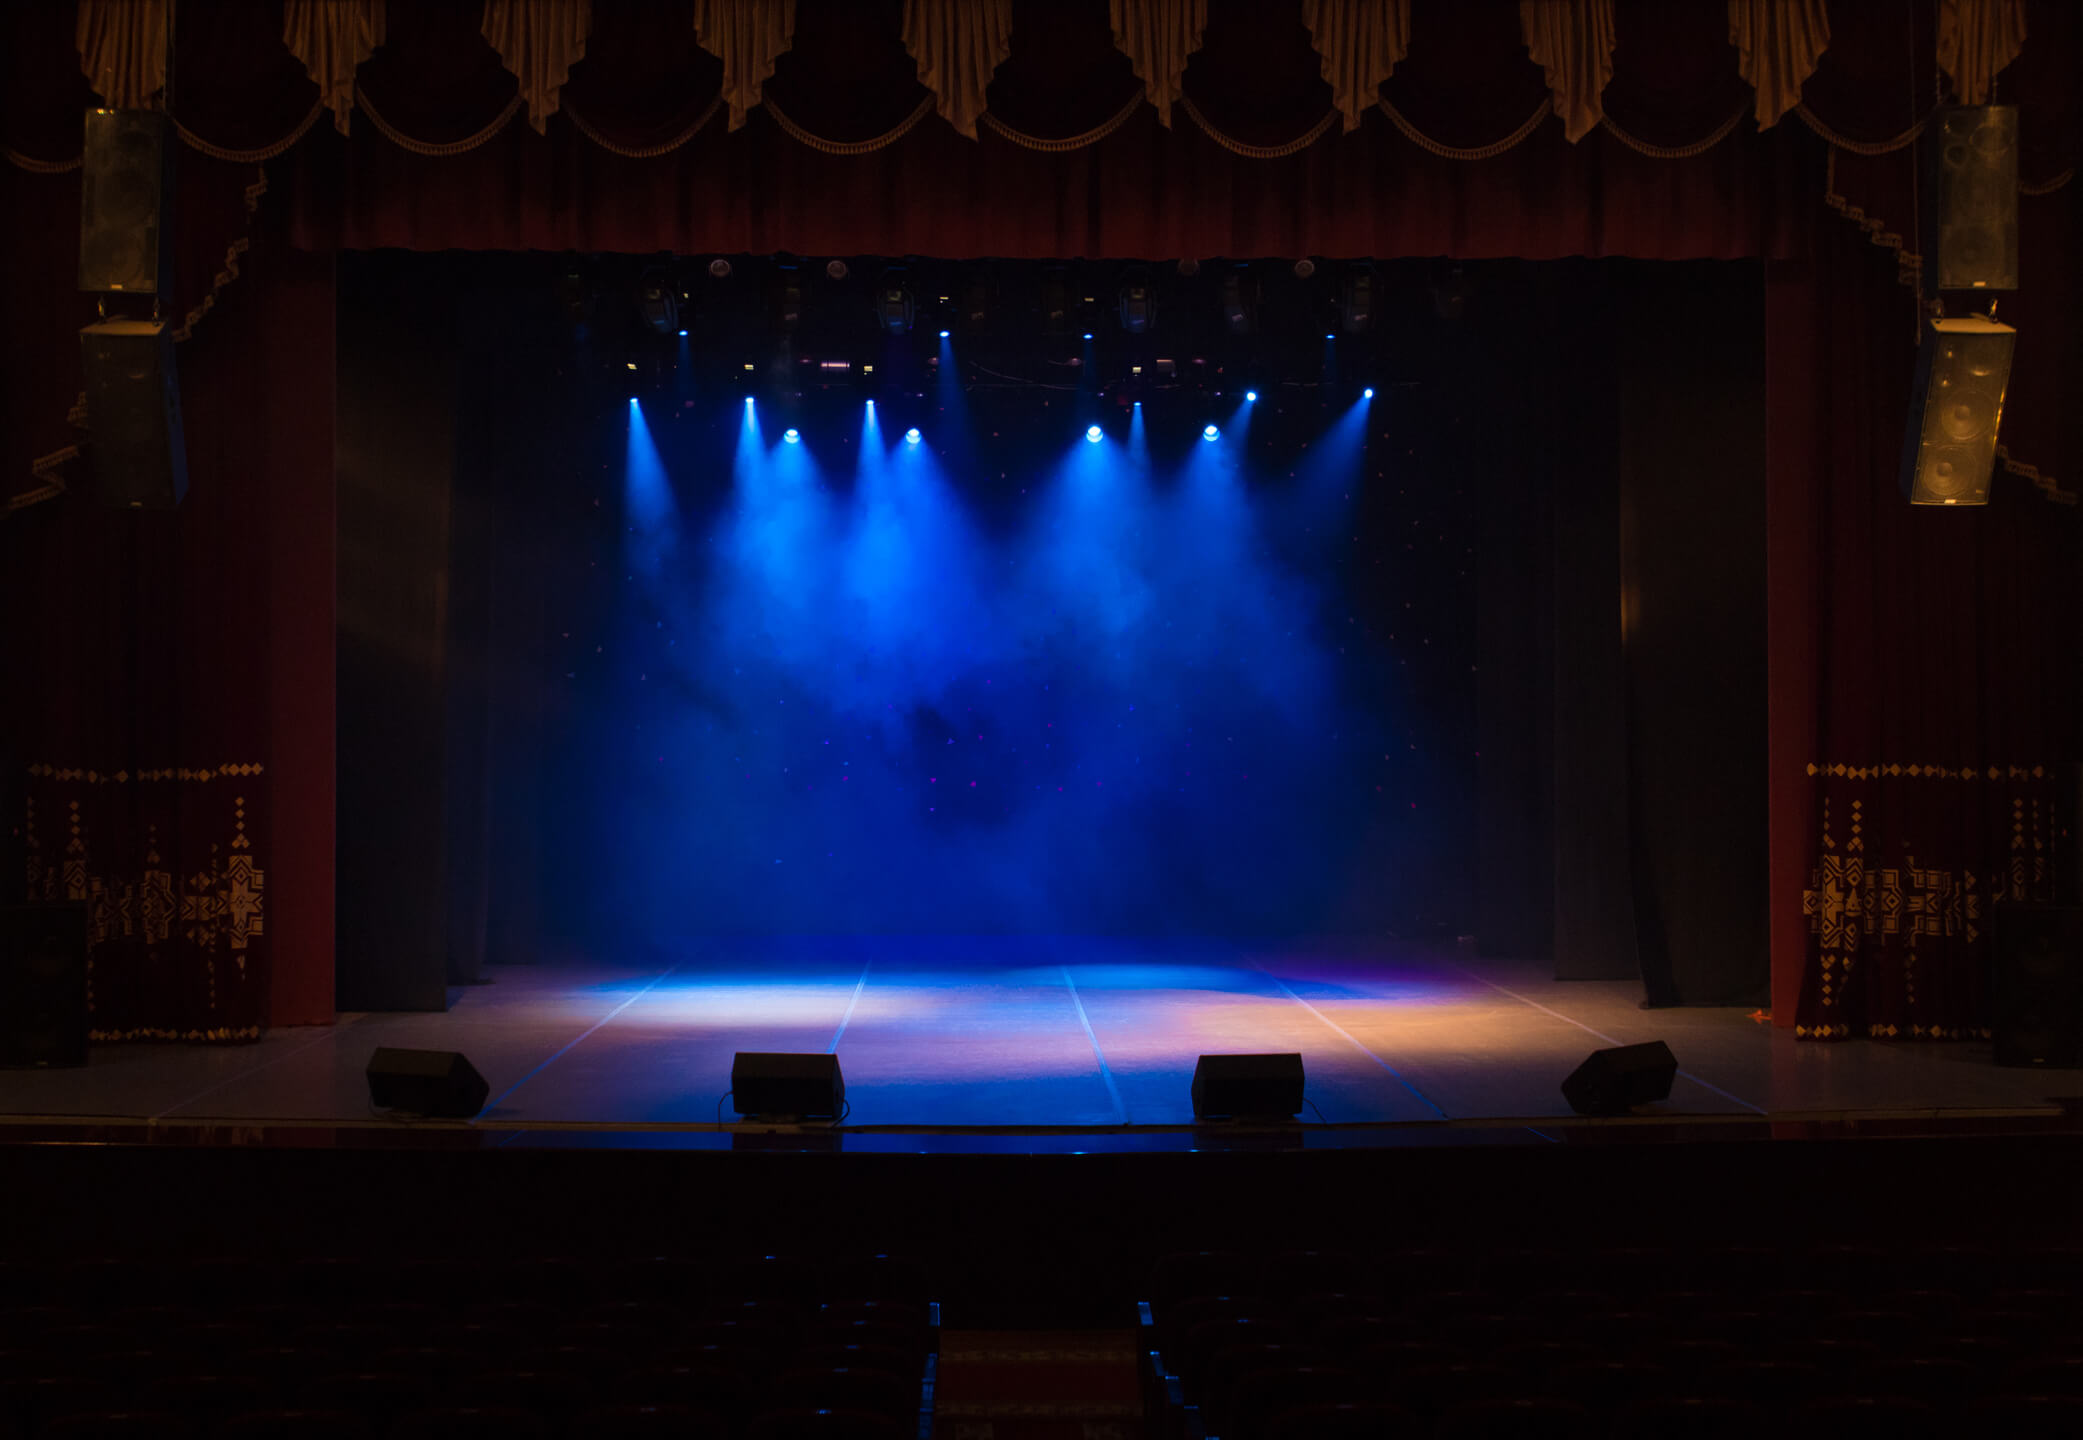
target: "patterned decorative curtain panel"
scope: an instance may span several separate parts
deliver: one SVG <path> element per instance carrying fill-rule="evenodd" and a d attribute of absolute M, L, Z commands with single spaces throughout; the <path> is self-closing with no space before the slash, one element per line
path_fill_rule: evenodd
<path fill-rule="evenodd" d="M 32 901 L 82 903 L 88 910 L 90 1035 L 96 1041 L 141 1040 L 232 1041 L 259 1039 L 268 1015 L 265 901 L 267 817 L 261 765 L 232 764 L 213 769 L 106 773 L 38 765 L 29 770 L 25 808 L 28 896 Z"/>

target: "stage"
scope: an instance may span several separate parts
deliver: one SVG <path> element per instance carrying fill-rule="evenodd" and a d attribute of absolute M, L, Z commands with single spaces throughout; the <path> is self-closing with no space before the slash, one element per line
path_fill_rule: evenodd
<path fill-rule="evenodd" d="M 1554 982 L 1539 965 L 1480 958 L 1453 946 L 1345 941 L 1254 946 L 1108 939 L 928 936 L 697 942 L 677 962 L 615 968 L 569 964 L 492 968 L 490 983 L 454 990 L 447 1013 L 348 1014 L 334 1027 L 276 1029 L 251 1047 L 98 1046 L 85 1070 L 0 1073 L 0 1115 L 18 1138 L 51 1131 L 38 1124 L 148 1126 L 162 1139 L 305 1127 L 395 1132 L 405 1123 L 371 1113 L 363 1069 L 377 1045 L 461 1050 L 483 1074 L 493 1097 L 474 1123 L 415 1122 L 469 1144 L 729 1148 L 771 1127 L 739 1123 L 723 1100 L 735 1051 L 835 1051 L 851 1108 L 838 1139 L 848 1151 L 1178 1149 L 1228 1143 L 1223 1125 L 1193 1127 L 1188 1083 L 1203 1052 L 1301 1051 L 1311 1104 L 1291 1138 L 1310 1147 L 1453 1143 L 1540 1144 L 1574 1127 L 1558 1084 L 1594 1048 L 1662 1038 L 1677 1052 L 1682 1074 L 1648 1124 L 1783 1134 L 1789 1122 L 2057 1123 L 2078 1076 L 1994 1068 L 1983 1044 L 1803 1044 L 1742 1008 L 1641 1009 L 1631 982 Z"/>

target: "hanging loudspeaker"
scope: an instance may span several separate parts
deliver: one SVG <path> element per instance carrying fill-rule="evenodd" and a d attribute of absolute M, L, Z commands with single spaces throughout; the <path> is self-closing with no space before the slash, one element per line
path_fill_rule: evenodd
<path fill-rule="evenodd" d="M 79 287 L 82 291 L 166 296 L 170 290 L 172 168 L 174 147 L 169 116 L 162 111 L 97 109 L 87 112 L 83 157 Z"/>
<path fill-rule="evenodd" d="M 80 332 L 92 463 L 97 495 L 104 504 L 124 508 L 174 509 L 187 489 L 184 439 L 172 341 L 167 325 L 158 321 L 110 321 L 87 327 Z"/>
<path fill-rule="evenodd" d="M 1941 108 L 1927 147 L 1927 169 L 1933 201 L 1926 214 L 1923 239 L 1930 266 L 1930 284 L 1934 290 L 2015 291 L 2019 286 L 2017 109 L 2010 106 Z"/>
<path fill-rule="evenodd" d="M 1901 465 L 1902 494 L 1914 505 L 1986 505 L 2003 402 L 2016 335 L 2015 329 L 1978 316 L 1931 320 L 1919 352 Z"/>

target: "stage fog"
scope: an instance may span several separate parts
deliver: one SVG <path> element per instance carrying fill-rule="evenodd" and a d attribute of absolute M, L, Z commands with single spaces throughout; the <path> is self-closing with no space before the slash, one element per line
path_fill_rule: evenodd
<path fill-rule="evenodd" d="M 570 683 L 583 695 L 569 753 L 587 833 L 606 907 L 655 939 L 674 932 L 1090 932 L 1227 935 L 1378 929 L 1409 918 L 1401 846 L 1445 841 L 1443 817 L 1420 813 L 1414 774 L 1434 762 L 1396 721 L 1409 700 L 1371 613 L 1363 626 L 1346 557 L 1374 401 L 1357 393 L 1110 404 L 1042 390 L 1011 391 L 972 411 L 960 390 L 915 400 L 818 397 L 800 405 L 674 391 L 626 400 L 619 492 L 600 497 L 620 518 L 615 594 L 590 631 L 573 633 Z M 1296 412 L 1280 426 L 1253 423 L 1281 404 Z M 1298 444 L 1254 432 L 1295 429 L 1315 430 Z"/>

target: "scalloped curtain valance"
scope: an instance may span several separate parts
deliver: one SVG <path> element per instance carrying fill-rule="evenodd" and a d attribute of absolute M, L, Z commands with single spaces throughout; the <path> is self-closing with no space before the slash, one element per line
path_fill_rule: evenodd
<path fill-rule="evenodd" d="M 987 107 L 986 92 L 1013 48 L 1014 0 L 905 0 L 901 39 L 937 112 L 957 133 L 974 141 Z M 1614 0 L 1519 0 L 1519 29 L 1527 52 L 1544 73 L 1553 108 L 1572 144 L 1601 127 L 1617 36 Z M 1301 14 L 1344 131 L 1356 129 L 1397 67 L 1412 60 L 1411 0 L 1301 0 Z M 1755 123 L 1767 129 L 1796 106 L 1831 40 L 1826 0 L 1727 0 L 1728 37 L 1744 80 L 1755 90 Z M 538 133 L 560 107 L 563 85 L 585 52 L 594 17 L 591 0 L 485 0 L 481 33 L 517 81 L 519 104 Z M 78 0 L 77 40 L 82 70 L 103 102 L 116 107 L 147 107 L 163 92 L 169 0 Z M 795 37 L 795 0 L 690 0 L 694 38 L 723 63 L 720 97 L 731 130 L 742 128 Z M 282 43 L 304 66 L 343 135 L 356 102 L 355 70 L 385 46 L 388 0 L 284 0 Z M 1185 102 L 1184 77 L 1207 31 L 1209 0 L 1108 0 L 1110 32 L 1163 126 Z M 2025 0 L 1940 0 L 1936 36 L 1938 65 L 1961 103 L 1987 103 L 2001 71 L 2020 55 L 2026 39 Z"/>

